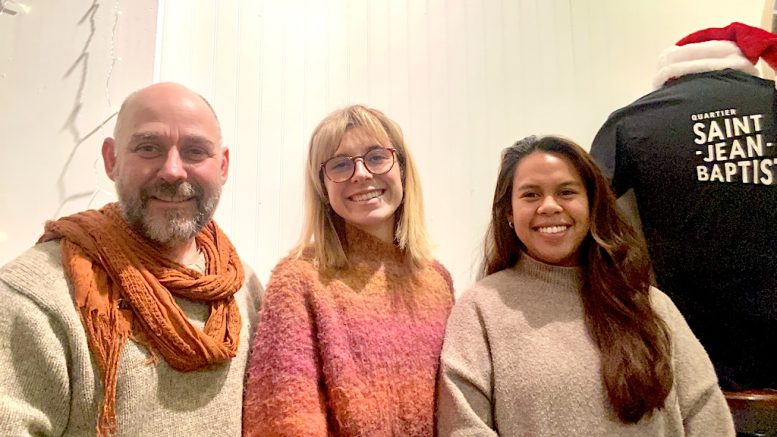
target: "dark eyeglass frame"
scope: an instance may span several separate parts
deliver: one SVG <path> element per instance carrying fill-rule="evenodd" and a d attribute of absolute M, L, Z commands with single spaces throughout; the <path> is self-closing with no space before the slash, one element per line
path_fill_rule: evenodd
<path fill-rule="evenodd" d="M 395 166 L 397 159 L 397 152 L 395 148 L 388 147 L 372 148 L 363 155 L 351 156 L 335 156 L 328 159 L 320 165 L 320 171 L 324 174 L 326 178 L 335 183 L 342 183 L 351 179 L 355 173 L 357 160 L 361 160 L 364 167 L 371 175 L 382 175 L 388 173 Z M 364 159 L 364 157 L 374 151 L 381 149 L 390 151 L 392 161 L 391 165 L 384 172 L 374 172 L 372 170 Z M 341 159 L 343 158 L 347 158 L 351 160 L 353 164 L 352 170 L 350 175 L 342 180 L 336 180 L 329 176 L 326 170 L 326 164 L 335 159 Z"/>

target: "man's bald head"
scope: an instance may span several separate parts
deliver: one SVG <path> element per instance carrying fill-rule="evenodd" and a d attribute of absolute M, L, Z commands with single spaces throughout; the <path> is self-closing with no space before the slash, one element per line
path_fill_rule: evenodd
<path fill-rule="evenodd" d="M 120 134 L 120 130 L 126 122 L 127 115 L 130 110 L 134 108 L 133 105 L 143 104 L 150 99 L 165 99 L 186 97 L 197 98 L 206 106 L 216 123 L 220 144 L 222 139 L 220 123 L 217 114 L 207 99 L 201 95 L 180 84 L 172 82 L 161 82 L 138 90 L 133 92 L 125 98 L 118 112 L 113 133 L 114 138 L 118 138 Z"/>

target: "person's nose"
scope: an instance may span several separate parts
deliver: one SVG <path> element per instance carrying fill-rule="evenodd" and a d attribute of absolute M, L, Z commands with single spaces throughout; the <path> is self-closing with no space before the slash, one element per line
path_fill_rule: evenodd
<path fill-rule="evenodd" d="M 357 158 L 354 162 L 354 173 L 350 180 L 353 182 L 360 182 L 369 179 L 373 177 L 372 173 L 367 169 L 362 158 Z"/>
<path fill-rule="evenodd" d="M 166 182 L 174 182 L 186 179 L 187 175 L 185 168 L 177 147 L 171 147 L 168 151 L 162 166 L 159 172 L 159 177 Z"/>
<path fill-rule="evenodd" d="M 558 203 L 554 196 L 545 196 L 542 201 L 538 209 L 538 214 L 553 214 L 559 212 L 563 210 L 562 206 Z"/>

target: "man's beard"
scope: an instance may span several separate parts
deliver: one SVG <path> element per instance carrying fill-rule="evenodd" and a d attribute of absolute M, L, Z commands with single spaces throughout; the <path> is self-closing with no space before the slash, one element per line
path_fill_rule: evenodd
<path fill-rule="evenodd" d="M 207 196 L 201 186 L 184 181 L 177 183 L 161 182 L 153 186 L 142 188 L 138 196 L 125 193 L 117 182 L 116 187 L 123 215 L 129 226 L 134 230 L 150 240 L 167 247 L 179 245 L 189 241 L 196 236 L 211 219 L 219 200 L 221 187 L 216 185 L 216 191 Z M 192 214 L 187 207 L 183 210 L 178 208 L 164 209 L 162 214 L 149 212 L 148 203 L 151 197 L 171 201 L 190 199 L 194 200 L 196 208 Z"/>

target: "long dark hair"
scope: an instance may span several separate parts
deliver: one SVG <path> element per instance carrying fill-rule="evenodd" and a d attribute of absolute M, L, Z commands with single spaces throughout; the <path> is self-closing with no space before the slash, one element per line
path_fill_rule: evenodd
<path fill-rule="evenodd" d="M 553 136 L 531 136 L 521 140 L 504 150 L 494 196 L 491 221 L 484 243 L 484 260 L 481 277 L 511 267 L 527 249 L 507 223 L 512 211 L 512 187 L 515 170 L 521 159 L 533 152 L 545 152 L 560 155 L 573 164 L 585 185 L 589 203 L 590 232 L 582 243 L 580 261 L 585 275 L 581 292 L 587 328 L 601 354 L 601 373 L 610 403 L 619 419 L 625 423 L 634 423 L 662 406 L 673 385 L 668 328 L 651 306 L 649 296 L 650 278 L 650 263 L 644 241 L 628 223 L 616 205 L 614 196 L 606 180 L 595 163 L 581 147 L 569 140 Z"/>

